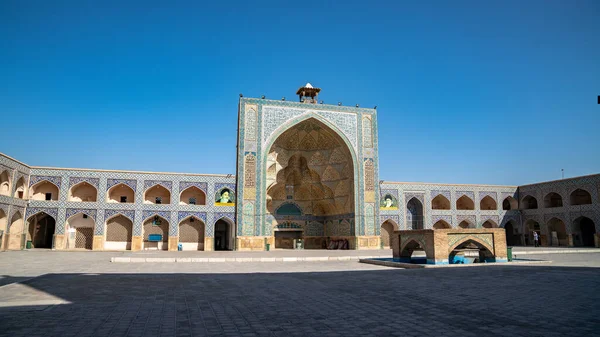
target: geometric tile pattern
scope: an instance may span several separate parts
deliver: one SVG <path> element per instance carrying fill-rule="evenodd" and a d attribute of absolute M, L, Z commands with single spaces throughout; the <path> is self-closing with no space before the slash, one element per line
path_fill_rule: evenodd
<path fill-rule="evenodd" d="M 97 210 L 91 209 L 81 209 L 71 208 L 67 208 L 65 218 L 68 219 L 74 215 L 79 214 L 84 214 L 95 220 L 96 218 L 96 214 Z"/>
<path fill-rule="evenodd" d="M 86 182 L 98 189 L 99 182 L 99 178 L 79 177 L 70 177 L 69 180 L 69 188 L 81 182 Z"/>
<path fill-rule="evenodd" d="M 253 221 L 244 221 L 244 214 L 242 202 L 237 203 L 236 210 L 238 226 L 237 235 L 271 236 L 272 232 L 272 218 L 266 207 L 266 175 L 267 155 L 272 143 L 286 130 L 309 119 L 314 119 L 324 124 L 338 135 L 348 148 L 353 161 L 354 187 L 354 206 L 357 216 L 346 221 L 333 221 L 336 228 L 327 229 L 335 232 L 350 230 L 353 235 L 364 235 L 366 228 L 378 235 L 380 231 L 379 226 L 372 225 L 379 217 L 379 207 L 374 208 L 372 217 L 369 210 L 369 227 L 366 222 L 365 205 L 363 183 L 364 178 L 362 161 L 368 157 L 373 164 L 374 177 L 368 177 L 378 182 L 378 146 L 376 112 L 374 109 L 320 104 L 309 104 L 297 102 L 249 98 L 241 98 L 239 103 L 238 118 L 238 144 L 237 191 L 240 199 L 244 196 L 244 173 L 254 175 L 257 183 L 251 187 L 252 194 L 248 193 L 254 205 L 252 214 L 247 209 L 248 216 L 257 219 Z M 245 170 L 245 153 L 252 153 L 256 158 L 250 171 Z M 379 195 L 379 184 L 374 184 L 374 194 Z M 366 143 L 363 135 L 364 131 L 369 133 L 366 137 Z M 364 116 L 366 120 L 364 129 L 362 122 Z M 369 128 L 369 118 L 373 124 Z"/>
<path fill-rule="evenodd" d="M 31 176 L 30 179 L 29 183 L 29 187 L 30 187 L 39 182 L 45 180 L 50 182 L 57 186 L 60 190 L 61 182 L 61 177 L 53 176 Z"/>

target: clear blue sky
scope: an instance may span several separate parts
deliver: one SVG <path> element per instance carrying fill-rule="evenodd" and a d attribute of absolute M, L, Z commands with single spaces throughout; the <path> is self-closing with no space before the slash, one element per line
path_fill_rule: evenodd
<path fill-rule="evenodd" d="M 600 93 L 600 1 L 441 1 L 437 2 L 397 1 L 333 1 L 295 2 L 139 1 L 6 1 L 0 1 L 0 108 L 1 122 L 0 151 L 31 165 L 205 173 L 235 173 L 235 155 L 238 94 L 294 99 L 295 90 L 307 81 L 323 89 L 320 97 L 327 103 L 342 101 L 345 105 L 378 106 L 381 180 L 462 183 L 523 184 L 560 178 L 561 167 L 567 177 L 600 172 L 600 108 L 596 98 Z"/>

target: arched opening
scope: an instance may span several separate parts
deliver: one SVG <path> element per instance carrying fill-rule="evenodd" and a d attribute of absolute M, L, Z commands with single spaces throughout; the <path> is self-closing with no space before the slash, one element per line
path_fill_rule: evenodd
<path fill-rule="evenodd" d="M 145 220 L 143 224 L 143 248 L 156 248 L 159 250 L 167 250 L 168 246 L 169 222 L 161 216 L 155 215 Z M 161 241 L 158 242 L 154 241 L 150 241 L 150 235 L 161 235 Z"/>
<path fill-rule="evenodd" d="M 29 225 L 29 229 L 27 235 L 27 240 L 32 242 L 33 248 L 42 248 L 51 249 L 53 246 L 53 240 L 55 232 L 56 222 L 54 218 L 44 212 L 40 212 L 28 218 Z"/>
<path fill-rule="evenodd" d="M 525 226 L 526 233 L 525 236 L 525 244 L 528 245 L 534 245 L 534 239 L 533 232 L 537 232 L 538 235 L 541 239 L 541 228 L 539 223 L 531 219 L 526 221 Z"/>
<path fill-rule="evenodd" d="M 107 203 L 135 203 L 135 194 L 133 189 L 129 186 L 123 183 L 119 183 L 108 190 L 107 197 Z"/>
<path fill-rule="evenodd" d="M 5 248 L 6 243 L 4 243 L 6 235 L 8 232 L 8 227 L 7 229 L 8 221 L 8 217 L 4 210 L 0 208 L 0 230 L 3 234 L 0 238 L 0 250 Z"/>
<path fill-rule="evenodd" d="M 443 220 L 439 220 L 433 225 L 433 229 L 450 229 L 451 227 L 447 222 Z"/>
<path fill-rule="evenodd" d="M 528 209 L 537 209 L 538 207 L 537 199 L 535 197 L 528 195 L 522 199 L 523 205 L 523 209 L 527 210 Z"/>
<path fill-rule="evenodd" d="M 583 216 L 576 218 L 573 222 L 573 228 L 572 226 L 573 234 L 573 244 L 576 246 L 580 246 L 595 247 L 594 237 L 596 232 L 595 224 L 590 218 Z"/>
<path fill-rule="evenodd" d="M 68 201 L 77 202 L 97 202 L 97 188 L 87 182 L 83 181 L 70 188 Z"/>
<path fill-rule="evenodd" d="M 459 227 L 464 229 L 471 228 L 475 228 L 475 225 L 466 220 L 464 220 L 459 223 Z"/>
<path fill-rule="evenodd" d="M 408 201 L 407 206 L 407 211 L 406 215 L 408 228 L 415 230 L 422 229 L 424 228 L 423 205 L 417 198 L 413 197 Z"/>
<path fill-rule="evenodd" d="M 158 184 L 151 187 L 145 191 L 144 196 L 144 204 L 170 204 L 170 193 L 168 189 L 159 184 Z"/>
<path fill-rule="evenodd" d="M 106 238 L 104 246 L 105 250 L 131 250 L 133 222 L 128 218 L 120 214 L 118 214 L 113 217 L 107 220 L 106 225 Z"/>
<path fill-rule="evenodd" d="M 497 208 L 497 204 L 495 200 L 491 197 L 490 196 L 486 196 L 480 200 L 480 209 L 483 210 L 496 210 Z"/>
<path fill-rule="evenodd" d="M 179 227 L 179 241 L 182 246 L 182 250 L 202 251 L 204 250 L 205 230 L 205 226 L 204 222 L 200 219 L 194 216 L 190 216 L 180 222 Z"/>
<path fill-rule="evenodd" d="M 472 199 L 465 195 L 463 195 L 457 200 L 456 204 L 457 210 L 474 210 L 474 203 Z"/>
<path fill-rule="evenodd" d="M 214 242 L 214 251 L 233 250 L 234 248 L 233 233 L 234 231 L 233 224 L 229 221 L 225 219 L 220 219 L 215 223 Z"/>
<path fill-rule="evenodd" d="M 425 253 L 424 248 L 420 243 L 413 239 L 404 246 L 401 251 L 399 255 L 400 262 L 421 264 L 425 264 L 427 262 L 427 258 Z"/>
<path fill-rule="evenodd" d="M 43 180 L 31 186 L 30 191 L 30 199 L 35 200 L 58 201 L 59 192 L 59 188 L 55 185 L 47 180 Z"/>
<path fill-rule="evenodd" d="M 10 220 L 10 225 L 8 231 L 10 235 L 7 245 L 6 249 L 17 250 L 23 248 L 23 237 L 25 230 L 23 218 L 20 212 L 16 212 Z"/>
<path fill-rule="evenodd" d="M 68 234 L 72 230 L 76 231 L 75 232 L 74 242 L 71 242 L 71 238 L 69 235 L 68 242 L 68 247 L 71 249 L 75 248 L 78 249 L 85 249 L 92 250 L 95 223 L 94 219 L 86 214 L 82 213 L 79 213 L 72 216 L 68 219 L 65 227 Z"/>
<path fill-rule="evenodd" d="M 520 239 L 520 234 L 518 228 L 518 226 L 511 220 L 506 223 L 504 229 L 505 227 L 506 240 L 507 246 L 514 246 L 519 245 L 521 244 Z"/>
<path fill-rule="evenodd" d="M 547 194 L 544 198 L 544 207 L 547 208 L 563 207 L 563 203 L 562 198 L 558 193 L 552 192 Z"/>
<path fill-rule="evenodd" d="M 554 246 L 568 246 L 568 239 L 565 225 L 563 221 L 557 218 L 553 218 L 546 223 L 549 239 L 549 245 Z"/>
<path fill-rule="evenodd" d="M 21 177 L 17 182 L 15 186 L 16 186 L 15 191 L 13 196 L 14 198 L 23 199 L 25 198 L 25 190 L 26 190 L 24 177 Z"/>
<path fill-rule="evenodd" d="M 204 192 L 199 188 L 195 186 L 191 186 L 181 192 L 180 196 L 180 200 L 179 205 L 206 205 L 206 196 Z"/>
<path fill-rule="evenodd" d="M 391 246 L 391 239 L 394 234 L 394 231 L 399 227 L 391 220 L 386 220 L 381 226 L 381 238 L 383 245 L 384 248 L 389 249 Z"/>
<path fill-rule="evenodd" d="M 450 204 L 450 202 L 444 195 L 440 194 L 438 195 L 432 199 L 432 209 L 437 210 L 449 210 L 451 209 Z"/>
<path fill-rule="evenodd" d="M 10 196 L 10 182 L 8 170 L 4 170 L 0 175 L 0 195 L 3 195 Z"/>
<path fill-rule="evenodd" d="M 571 193 L 570 198 L 570 204 L 573 205 L 580 205 L 591 204 L 592 202 L 591 196 L 589 192 L 583 189 L 577 189 Z"/>
<path fill-rule="evenodd" d="M 498 228 L 498 227 L 497 223 L 492 220 L 487 219 L 482 225 L 482 228 Z"/>
<path fill-rule="evenodd" d="M 450 252 L 448 260 L 450 264 L 481 263 L 486 262 L 495 262 L 495 258 L 492 252 L 486 247 L 481 243 L 474 239 L 470 239 L 458 245 Z"/>
<path fill-rule="evenodd" d="M 518 209 L 518 203 L 516 199 L 510 196 L 507 196 L 503 201 L 503 210 L 514 210 Z"/>
<path fill-rule="evenodd" d="M 318 217 L 325 227 L 332 223 L 339 223 L 339 218 L 344 217 L 353 218 L 355 214 L 355 165 L 350 148 L 341 136 L 330 127 L 314 118 L 309 118 L 289 128 L 276 138 L 267 151 L 266 166 L 266 212 L 275 218 L 274 223 L 282 223 L 286 221 L 306 221 L 302 216 Z M 273 231 L 273 236 L 279 236 L 289 241 L 302 236 L 303 232 L 298 229 L 291 229 Z M 352 226 L 341 226 L 336 229 L 337 236 L 331 240 L 340 240 L 355 236 Z M 321 247 L 327 243 L 326 229 L 310 237 L 310 246 Z M 375 188 L 372 181 L 366 183 L 365 189 L 375 192 Z M 364 170 L 368 170 L 367 162 Z"/>

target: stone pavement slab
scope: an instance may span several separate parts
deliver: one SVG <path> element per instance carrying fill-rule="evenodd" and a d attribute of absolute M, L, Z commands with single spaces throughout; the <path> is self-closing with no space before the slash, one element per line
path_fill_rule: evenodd
<path fill-rule="evenodd" d="M 12 252 L 0 254 L 0 279 L 11 281 L 0 288 L 0 336 L 257 336 L 559 336 L 599 336 L 600 286 L 600 254 L 553 254 L 531 255 L 536 259 L 553 259 L 551 264 L 523 266 L 500 266 L 493 268 L 462 268 L 407 270 L 360 264 L 355 261 L 276 262 L 268 263 L 109 263 L 110 253 Z"/>

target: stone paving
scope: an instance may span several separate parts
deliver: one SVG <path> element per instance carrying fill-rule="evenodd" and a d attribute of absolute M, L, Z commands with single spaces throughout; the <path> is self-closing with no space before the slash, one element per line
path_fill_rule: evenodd
<path fill-rule="evenodd" d="M 530 255 L 526 258 L 551 259 L 552 263 L 538 265 L 409 270 L 380 267 L 349 261 L 245 263 L 108 263 L 114 253 L 84 252 L 25 251 L 0 253 L 0 332 L 0 336 L 265 336 L 600 336 L 600 253 Z"/>

